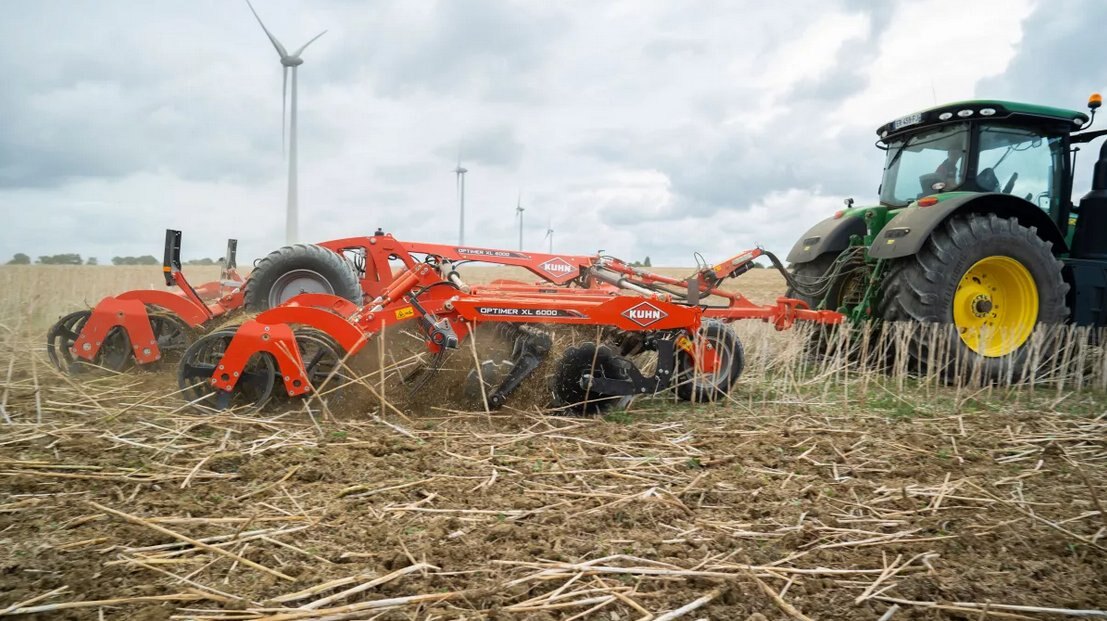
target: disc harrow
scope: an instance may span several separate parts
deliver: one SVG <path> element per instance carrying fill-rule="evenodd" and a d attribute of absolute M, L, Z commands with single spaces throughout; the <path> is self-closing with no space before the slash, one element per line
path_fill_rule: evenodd
<path fill-rule="evenodd" d="M 379 231 L 375 236 L 327 242 L 337 253 L 360 248 L 362 282 L 372 270 L 373 287 L 380 292 L 362 306 L 332 294 L 313 293 L 300 294 L 240 325 L 228 340 L 226 331 L 210 337 L 214 345 L 189 349 L 182 361 L 181 388 L 217 409 L 241 403 L 257 408 L 272 402 L 279 393 L 281 400 L 308 397 L 343 370 L 341 362 L 357 353 L 389 326 L 405 323 L 415 325 L 434 361 L 459 347 L 480 323 L 500 324 L 499 334 L 514 341 L 510 363 L 495 373 L 497 386 L 482 392 L 488 408 L 500 407 L 541 365 L 552 349 L 548 330 L 555 326 L 598 326 L 612 343 L 588 343 L 572 347 L 560 356 L 550 388 L 555 405 L 576 412 L 592 413 L 627 397 L 656 394 L 674 387 L 677 397 L 687 400 L 714 400 L 728 395 L 744 363 L 740 340 L 726 324 L 739 319 L 763 319 L 783 331 L 799 320 L 831 324 L 844 320 L 837 312 L 812 310 L 799 300 L 781 297 L 772 305 L 756 305 L 740 294 L 721 290 L 720 283 L 748 271 L 759 256 L 775 257 L 760 249 L 747 251 L 714 266 L 705 266 L 683 280 L 642 270 L 613 257 L 565 258 L 483 249 L 479 255 L 455 247 L 401 242 Z M 533 284 L 507 280 L 480 285 L 466 283 L 456 269 L 459 262 L 477 261 L 518 265 L 540 274 L 539 257 L 546 263 L 554 259 L 571 266 L 571 273 L 558 268 L 558 281 Z M 298 336 L 306 328 L 325 335 L 329 349 L 322 358 Z M 654 352 L 657 368 L 648 374 L 627 357 L 631 353 Z M 403 264 L 394 272 L 387 259 Z M 711 298 L 724 300 L 722 305 L 707 304 Z M 259 378 L 269 372 L 272 384 Z"/>

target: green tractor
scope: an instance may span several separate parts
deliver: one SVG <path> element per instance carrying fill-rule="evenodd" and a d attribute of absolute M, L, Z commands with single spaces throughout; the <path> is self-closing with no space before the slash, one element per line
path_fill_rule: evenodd
<path fill-rule="evenodd" d="M 788 254 L 792 274 L 790 294 L 816 308 L 843 311 L 855 325 L 874 319 L 950 326 L 950 355 L 977 362 L 987 379 L 1025 370 L 1035 325 L 1043 324 L 1107 325 L 1107 142 L 1100 148 L 1090 191 L 1075 205 L 1072 199 L 1073 171 L 1079 145 L 1107 134 L 1107 129 L 1089 131 L 1102 98 L 1096 93 L 1089 100 L 1090 113 L 1021 103 L 987 100 L 952 103 L 902 117 L 879 127 L 877 146 L 887 151 L 878 206 L 856 206 L 847 198 L 845 208 L 807 231 Z M 922 364 L 927 344 L 921 335 L 911 343 L 911 354 Z"/>

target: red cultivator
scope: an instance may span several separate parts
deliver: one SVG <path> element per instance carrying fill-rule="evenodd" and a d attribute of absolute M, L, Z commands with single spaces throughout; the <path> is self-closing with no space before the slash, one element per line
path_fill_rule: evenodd
<path fill-rule="evenodd" d="M 501 333 L 515 341 L 510 369 L 485 396 L 488 406 L 500 406 L 550 353 L 552 341 L 547 325 L 586 325 L 602 327 L 606 344 L 587 343 L 564 351 L 552 375 L 551 389 L 557 405 L 589 412 L 624 397 L 657 393 L 675 385 L 678 396 L 690 400 L 711 400 L 727 394 L 743 367 L 741 343 L 725 324 L 736 319 L 759 318 L 785 330 L 797 319 L 836 324 L 844 317 L 831 311 L 813 311 L 797 300 L 780 298 L 775 305 L 758 306 L 739 294 L 720 290 L 721 281 L 745 273 L 757 257 L 769 254 L 759 250 L 745 252 L 683 280 L 643 271 L 610 257 L 571 257 L 401 242 L 379 232 L 373 236 L 327 242 L 321 246 L 353 258 L 363 291 L 375 294 L 362 306 L 330 293 L 301 293 L 234 329 L 216 331 L 196 341 L 182 357 L 178 380 L 192 402 L 215 408 L 234 406 L 260 407 L 275 397 L 294 398 L 314 393 L 321 385 L 348 381 L 343 362 L 392 324 L 415 322 L 431 354 L 431 371 L 481 323 L 501 323 Z M 468 285 L 455 270 L 457 262 L 480 261 L 524 267 L 552 284 L 499 281 L 486 285 Z M 646 376 L 629 358 L 644 351 L 656 353 L 656 372 Z M 710 306 L 700 302 L 710 297 L 722 298 L 726 305 Z M 400 261 L 404 267 L 394 272 L 388 260 Z"/>
<path fill-rule="evenodd" d="M 179 356 L 191 342 L 192 333 L 210 321 L 242 306 L 243 302 L 242 290 L 243 280 L 236 270 L 236 240 L 228 240 L 220 279 L 194 287 L 190 285 L 181 270 L 180 255 L 181 232 L 167 229 L 163 268 L 166 285 L 177 287 L 177 291 L 135 290 L 105 298 L 92 309 L 74 312 L 60 319 L 47 334 L 47 351 L 53 363 L 62 370 L 74 371 L 89 365 L 120 371 L 136 363 L 144 365 Z"/>
<path fill-rule="evenodd" d="M 220 279 L 193 287 L 180 269 L 181 232 L 166 230 L 163 269 L 166 285 L 176 291 L 136 290 L 102 299 L 93 309 L 74 312 L 61 318 L 47 333 L 47 350 L 52 361 L 60 370 L 75 371 L 91 366 L 121 371 L 135 364 L 147 365 L 178 357 L 192 342 L 195 335 L 207 329 L 214 322 L 243 307 L 252 312 L 264 311 L 302 293 L 323 293 L 337 295 L 358 304 L 376 297 L 392 282 L 391 250 L 376 246 L 374 237 L 359 237 L 281 248 L 260 261 L 246 281 L 236 272 L 236 240 L 229 240 Z M 562 285 L 573 279 L 592 260 L 587 257 L 532 255 L 503 250 L 416 243 L 406 243 L 405 251 L 455 261 L 476 258 L 485 262 L 524 267 L 551 284 Z"/>

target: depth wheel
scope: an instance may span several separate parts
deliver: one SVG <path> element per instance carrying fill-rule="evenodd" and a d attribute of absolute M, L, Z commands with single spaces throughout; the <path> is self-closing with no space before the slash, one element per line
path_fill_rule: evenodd
<path fill-rule="evenodd" d="M 682 401 L 709 402 L 726 398 L 744 369 L 744 349 L 738 337 L 729 326 L 716 321 L 707 321 L 702 324 L 699 333 L 693 341 L 693 349 L 702 360 L 695 360 L 687 351 L 679 349 L 676 353 L 676 368 L 674 374 L 675 392 Z"/>
<path fill-rule="evenodd" d="M 986 381 L 1010 377 L 1018 379 L 1035 369 L 1028 369 L 1031 336 L 1037 324 L 1064 324 L 1070 316 L 1065 302 L 1068 286 L 1062 278 L 1063 264 L 1053 256 L 1050 244 L 1039 237 L 1033 229 L 1022 226 L 1013 218 L 1001 218 L 993 214 L 966 214 L 953 217 L 935 231 L 917 255 L 895 261 L 885 282 L 882 315 L 885 320 L 950 325 L 948 357 L 932 361 L 926 335 L 917 334 L 911 339 L 909 352 L 921 368 L 932 362 L 948 374 L 955 368 L 965 375 L 978 364 Z"/>
<path fill-rule="evenodd" d="M 558 404 L 566 413 L 587 415 L 598 414 L 617 405 L 622 397 L 601 394 L 587 384 L 586 375 L 615 379 L 627 379 L 626 366 L 628 362 L 614 353 L 608 346 L 586 342 L 567 349 L 557 362 L 551 386 L 554 397 Z"/>
<path fill-rule="evenodd" d="M 88 309 L 71 313 L 63 317 L 50 328 L 47 335 L 47 353 L 54 366 L 66 373 L 74 374 L 99 367 L 110 371 L 121 372 L 130 367 L 134 361 L 133 352 L 130 341 L 125 331 L 118 326 L 109 331 L 103 342 L 97 355 L 91 362 L 73 354 L 72 349 L 91 313 Z"/>
<path fill-rule="evenodd" d="M 311 244 L 298 244 L 277 249 L 259 261 L 244 285 L 244 306 L 251 312 L 260 312 L 277 306 L 302 293 L 320 293 L 336 295 L 360 305 L 364 297 L 355 270 L 344 257 L 324 247 Z"/>
<path fill-rule="evenodd" d="M 244 368 L 241 376 L 231 392 L 217 391 L 211 384 L 212 377 L 235 334 L 235 329 L 222 329 L 197 339 L 184 353 L 178 368 L 178 383 L 184 397 L 200 409 L 207 411 L 214 411 L 241 407 L 253 412 L 266 405 L 272 397 L 277 374 L 275 362 L 269 354 L 260 352 L 251 356 Z"/>

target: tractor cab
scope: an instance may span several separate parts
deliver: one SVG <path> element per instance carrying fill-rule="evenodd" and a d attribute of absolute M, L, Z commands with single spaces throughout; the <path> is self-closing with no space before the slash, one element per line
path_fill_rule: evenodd
<path fill-rule="evenodd" d="M 880 147 L 886 150 L 884 173 L 880 189 L 880 203 L 892 209 L 901 208 L 929 196 L 945 197 L 957 193 L 998 193 L 1020 198 L 1046 212 L 1064 237 L 1068 237 L 1070 204 L 1068 199 L 1071 181 L 1070 134 L 1088 122 L 1087 114 L 1064 109 L 1000 101 L 974 101 L 950 104 L 902 117 L 879 128 Z"/>

